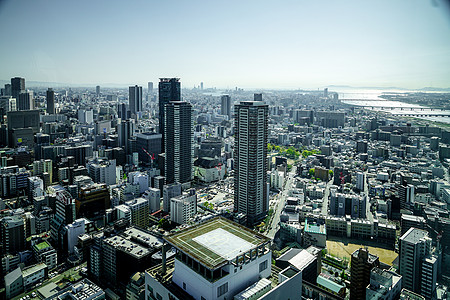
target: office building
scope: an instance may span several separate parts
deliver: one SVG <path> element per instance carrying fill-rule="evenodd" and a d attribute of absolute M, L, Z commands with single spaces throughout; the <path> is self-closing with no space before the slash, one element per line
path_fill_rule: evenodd
<path fill-rule="evenodd" d="M 366 176 L 364 172 L 357 172 L 356 175 L 356 189 L 359 191 L 364 191 L 365 184 L 366 180 Z"/>
<path fill-rule="evenodd" d="M 155 264 L 155 260 L 151 256 L 160 251 L 163 245 L 163 240 L 147 231 L 136 227 L 126 228 L 125 231 L 117 235 L 106 236 L 103 234 L 94 235 L 94 243 L 90 250 L 89 265 L 89 271 L 92 277 L 110 286 L 121 284 L 126 285 L 129 281 L 131 276 L 135 273 L 150 267 Z"/>
<path fill-rule="evenodd" d="M 160 78 L 159 87 L 159 131 L 162 135 L 161 153 L 165 153 L 165 123 L 166 125 L 165 116 L 165 105 L 172 101 L 181 101 L 181 84 L 178 78 Z"/>
<path fill-rule="evenodd" d="M 234 154 L 235 172 L 235 177 L 234 210 L 238 213 L 246 215 L 248 224 L 253 225 L 261 221 L 266 216 L 268 209 L 267 180 L 267 150 L 268 128 L 268 106 L 261 101 L 248 101 L 235 105 L 235 150 Z"/>
<path fill-rule="evenodd" d="M 366 300 L 391 300 L 398 299 L 401 291 L 402 283 L 402 276 L 390 270 L 384 270 L 376 267 L 371 270 L 370 275 L 370 284 L 366 288 Z"/>
<path fill-rule="evenodd" d="M 57 265 L 57 252 L 48 242 L 44 241 L 43 242 L 37 243 L 32 246 L 32 250 L 34 255 L 34 257 L 37 262 L 41 262 L 46 264 L 49 270 L 50 270 L 54 269 Z"/>
<path fill-rule="evenodd" d="M 254 93 L 254 101 L 263 101 L 263 97 L 262 93 Z"/>
<path fill-rule="evenodd" d="M 117 179 L 116 172 L 116 159 L 109 160 L 105 159 L 100 159 L 96 158 L 88 162 L 86 166 L 89 175 L 95 183 L 105 183 L 108 185 L 112 185 L 116 184 Z"/>
<path fill-rule="evenodd" d="M 50 87 L 47 91 L 46 95 L 47 107 L 47 114 L 55 114 L 55 94 L 54 92 Z"/>
<path fill-rule="evenodd" d="M 232 116 L 231 105 L 231 97 L 228 95 L 222 95 L 221 98 L 221 114 L 223 115 L 227 115 L 230 120 Z"/>
<path fill-rule="evenodd" d="M 155 188 L 150 188 L 146 191 L 145 191 L 142 197 L 148 200 L 149 204 L 150 212 L 153 212 L 158 211 L 161 209 L 161 205 L 160 190 Z"/>
<path fill-rule="evenodd" d="M 170 212 L 170 207 L 171 207 L 170 203 L 170 199 L 174 197 L 176 197 L 182 194 L 182 187 L 181 183 L 171 183 L 173 184 L 164 185 L 163 188 L 163 210 L 167 212 Z"/>
<path fill-rule="evenodd" d="M 22 217 L 17 215 L 9 216 L 1 218 L 1 238 L 3 246 L 3 253 L 14 254 L 25 249 L 26 245 L 26 234 L 25 236 L 26 228 L 25 222 Z"/>
<path fill-rule="evenodd" d="M 198 151 L 198 157 L 201 158 L 206 157 L 219 159 L 221 157 L 222 151 L 221 152 L 222 146 L 222 142 L 221 138 L 208 137 L 203 141 L 200 144 L 200 148 Z"/>
<path fill-rule="evenodd" d="M 153 92 L 153 82 L 148 82 L 148 94 L 152 94 Z"/>
<path fill-rule="evenodd" d="M 3 122 L 3 117 L 6 116 L 7 112 L 16 110 L 17 100 L 14 98 L 10 96 L 0 96 L 0 116 L 2 117 L 1 121 Z"/>
<path fill-rule="evenodd" d="M 171 221 L 180 224 L 184 224 L 197 214 L 197 196 L 194 189 L 192 189 L 179 196 L 170 199 L 170 217 Z"/>
<path fill-rule="evenodd" d="M 117 124 L 118 142 L 118 146 L 123 148 L 124 149 L 126 154 L 131 154 L 131 150 L 129 142 L 130 138 L 134 135 L 135 127 L 135 120 L 131 119 L 123 119 Z"/>
<path fill-rule="evenodd" d="M 164 173 L 168 184 L 176 182 L 183 183 L 190 182 L 193 178 L 193 129 L 192 108 L 191 103 L 179 101 L 172 101 L 164 106 L 165 114 L 165 123 L 164 128 L 165 132 L 164 136 L 165 150 Z"/>
<path fill-rule="evenodd" d="M 24 78 L 16 77 L 15 78 L 11 78 L 11 96 L 17 100 L 19 99 L 19 97 L 20 93 L 24 93 L 26 91 L 25 88 L 25 80 Z"/>
<path fill-rule="evenodd" d="M 145 163 L 150 163 L 154 165 L 157 163 L 157 159 L 159 154 L 161 154 L 161 147 L 162 135 L 157 133 L 149 132 L 143 132 L 145 133 L 140 133 L 136 135 L 137 152 L 139 153 L 139 160 Z"/>
<path fill-rule="evenodd" d="M 17 110 L 30 110 L 34 109 L 33 98 L 33 93 L 28 91 L 29 92 L 21 92 L 16 100 Z"/>
<path fill-rule="evenodd" d="M 398 186 L 398 193 L 400 200 L 400 208 L 405 209 L 409 209 L 415 202 L 415 189 L 414 185 L 410 184 L 403 184 Z"/>
<path fill-rule="evenodd" d="M 140 86 L 134 85 L 136 86 L 130 86 L 129 89 L 129 107 L 131 114 L 137 115 L 138 112 L 142 112 L 143 111 L 142 102 L 142 87 Z"/>
<path fill-rule="evenodd" d="M 401 235 L 404 235 L 409 229 L 413 227 L 419 229 L 426 230 L 427 228 L 427 223 L 424 217 L 412 215 L 402 214 L 401 217 L 401 221 L 400 225 L 401 229 Z"/>
<path fill-rule="evenodd" d="M 432 248 L 432 240 L 429 236 L 427 231 L 415 228 L 411 228 L 399 238 L 399 272 L 402 276 L 403 280 L 403 287 L 409 290 L 420 294 L 429 300 L 436 287 L 437 273 L 437 261 L 435 257 L 431 255 Z"/>
<path fill-rule="evenodd" d="M 96 86 L 96 96 L 99 97 L 100 95 L 100 86 Z"/>
<path fill-rule="evenodd" d="M 371 270 L 375 267 L 380 267 L 379 257 L 369 253 L 368 249 L 364 248 L 361 248 L 352 253 L 351 260 L 351 272 L 350 295 L 350 299 L 366 299 L 366 288 L 370 283 Z"/>
<path fill-rule="evenodd" d="M 28 177 L 28 199 L 31 201 L 36 198 L 39 198 L 44 196 L 44 183 L 42 179 L 36 176 L 32 176 L 34 177 Z"/>
<path fill-rule="evenodd" d="M 103 213 L 106 209 L 110 208 L 110 196 L 107 184 L 101 184 L 93 184 L 86 186 L 80 187 L 79 199 L 76 200 L 77 216 L 82 216 L 91 217 Z"/>

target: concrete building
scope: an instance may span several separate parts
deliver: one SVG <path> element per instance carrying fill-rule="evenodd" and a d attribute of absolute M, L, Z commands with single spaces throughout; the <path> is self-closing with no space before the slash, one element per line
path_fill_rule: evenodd
<path fill-rule="evenodd" d="M 235 143 L 234 162 L 235 166 L 234 203 L 234 210 L 238 213 L 246 215 L 248 225 L 254 225 L 261 221 L 266 216 L 268 209 L 267 180 L 267 173 L 268 169 L 267 160 L 268 118 L 268 106 L 261 101 L 246 101 L 239 104 L 235 105 Z"/>
<path fill-rule="evenodd" d="M 149 214 L 150 208 L 148 200 L 143 198 L 138 198 L 126 202 L 125 204 L 129 207 L 131 214 L 131 224 L 144 229 L 148 227 L 150 219 L 149 218 Z"/>
<path fill-rule="evenodd" d="M 170 199 L 175 197 L 181 195 L 182 191 L 182 185 L 179 183 L 171 183 L 173 184 L 164 185 L 163 190 L 163 210 L 167 212 L 170 212 Z"/>
<path fill-rule="evenodd" d="M 375 267 L 379 267 L 380 263 L 378 257 L 374 255 L 369 253 L 367 249 L 361 248 L 352 253 L 351 260 L 351 272 L 350 295 L 350 299 L 366 299 L 366 288 L 370 282 L 371 270 Z"/>
<path fill-rule="evenodd" d="M 326 225 L 315 222 L 312 220 L 305 219 L 305 222 L 303 236 L 303 247 L 306 248 L 310 246 L 314 246 L 322 248 L 326 248 L 326 239 L 327 235 L 326 230 Z"/>
<path fill-rule="evenodd" d="M 194 189 L 192 189 L 179 196 L 170 199 L 170 217 L 171 221 L 180 224 L 184 224 L 191 218 L 196 215 L 197 211 L 197 196 Z"/>
<path fill-rule="evenodd" d="M 1 236 L 3 247 L 3 253 L 7 253 L 14 254 L 25 249 L 26 245 L 26 237 L 25 233 L 26 231 L 25 222 L 22 217 L 17 215 L 9 216 L 1 218 Z"/>
<path fill-rule="evenodd" d="M 162 267 L 155 268 L 147 270 L 145 275 L 146 289 L 145 298 L 168 299 L 231 299 L 237 294 L 263 278 L 267 278 L 271 273 L 271 252 L 267 247 L 270 239 L 226 219 L 218 217 L 207 221 L 196 226 L 191 227 L 164 238 L 168 243 L 177 249 L 177 254 L 173 262 L 168 263 L 163 259 Z M 301 292 L 301 283 L 295 287 L 297 294 Z M 159 276 L 160 272 L 164 275 L 164 279 Z M 297 270 L 291 277 L 299 272 Z M 287 292 L 286 297 L 290 297 Z"/>
<path fill-rule="evenodd" d="M 401 224 L 400 222 L 401 230 L 401 235 L 404 235 L 409 229 L 413 227 L 419 229 L 426 230 L 427 228 L 427 224 L 425 218 L 421 216 L 402 214 L 401 217 Z"/>
<path fill-rule="evenodd" d="M 402 283 L 402 276 L 392 271 L 388 270 L 383 270 L 377 267 L 376 267 L 371 270 L 370 275 L 370 284 L 366 288 L 366 300 L 391 300 L 398 299 L 401 291 Z"/>
<path fill-rule="evenodd" d="M 161 205 L 160 190 L 155 188 L 150 188 L 146 191 L 145 191 L 142 197 L 148 200 L 150 208 L 150 212 L 153 212 L 158 211 L 161 209 Z"/>
<path fill-rule="evenodd" d="M 41 262 L 46 264 L 49 270 L 56 268 L 57 264 L 57 252 L 48 242 L 44 241 L 43 242 L 37 243 L 32 246 L 32 248 L 34 255 L 35 259 L 37 262 Z"/>
<path fill-rule="evenodd" d="M 99 300 L 106 299 L 105 292 L 98 286 L 89 280 L 85 278 L 73 284 L 69 284 L 69 285 L 60 291 L 55 293 L 51 296 L 45 299 L 62 299 L 85 300 Z"/>
<path fill-rule="evenodd" d="M 149 232 L 135 227 L 130 227 L 118 235 L 113 235 L 106 238 L 102 233 L 94 238 L 94 244 L 91 248 L 90 252 L 89 271 L 92 277 L 102 282 L 111 286 L 122 283 L 126 285 L 129 281 L 131 276 L 139 271 L 150 267 L 155 263 L 151 256 L 162 249 L 163 241 Z"/>
<path fill-rule="evenodd" d="M 428 235 L 428 232 L 417 228 L 411 228 L 399 238 L 399 272 L 403 278 L 403 287 L 414 292 L 420 293 L 425 296 L 424 293 L 428 295 L 435 289 L 435 283 L 434 268 L 436 267 L 435 260 L 430 257 L 431 252 L 432 240 Z M 424 279 L 428 279 L 423 284 Z"/>
<path fill-rule="evenodd" d="M 112 185 L 116 184 L 116 159 L 109 160 L 103 159 L 104 160 L 99 159 L 95 159 L 88 162 L 86 166 L 88 170 L 89 175 L 95 183 L 104 183 L 108 185 Z"/>

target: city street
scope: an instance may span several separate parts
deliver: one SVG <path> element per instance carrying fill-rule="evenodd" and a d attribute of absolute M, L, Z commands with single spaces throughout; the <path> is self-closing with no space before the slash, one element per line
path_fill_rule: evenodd
<path fill-rule="evenodd" d="M 280 217 L 282 210 L 284 207 L 289 191 L 292 187 L 293 180 L 296 173 L 296 166 L 293 166 L 291 172 L 289 172 L 286 180 L 283 189 L 278 196 L 277 195 L 278 200 L 274 208 L 274 212 L 270 221 L 270 225 L 268 225 L 268 231 L 264 234 L 272 239 L 273 239 L 278 229 Z"/>

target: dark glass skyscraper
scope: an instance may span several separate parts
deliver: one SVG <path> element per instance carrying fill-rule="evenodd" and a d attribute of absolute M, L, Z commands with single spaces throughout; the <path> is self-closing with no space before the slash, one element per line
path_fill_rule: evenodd
<path fill-rule="evenodd" d="M 181 84 L 178 78 L 160 78 L 159 87 L 159 131 L 162 135 L 162 148 L 161 150 L 164 154 L 165 150 L 165 129 L 164 131 L 165 125 L 165 113 L 164 106 L 171 101 L 181 101 Z"/>
<path fill-rule="evenodd" d="M 137 114 L 137 112 L 141 112 L 142 110 L 142 87 L 140 86 L 134 85 L 136 86 L 130 86 L 129 89 L 129 107 L 131 114 Z"/>
<path fill-rule="evenodd" d="M 267 152 L 268 130 L 268 106 L 262 101 L 245 101 L 235 105 L 235 137 L 234 160 L 235 177 L 234 210 L 247 216 L 247 224 L 251 226 L 264 219 L 268 211 L 267 178 Z"/>
<path fill-rule="evenodd" d="M 47 91 L 47 98 L 46 96 L 47 104 L 47 113 L 50 114 L 55 114 L 55 97 L 54 92 L 50 87 Z"/>
<path fill-rule="evenodd" d="M 227 115 L 230 120 L 232 115 L 231 106 L 231 97 L 228 95 L 222 95 L 221 98 L 221 114 L 223 115 Z"/>
<path fill-rule="evenodd" d="M 171 101 L 164 106 L 165 120 L 165 153 L 164 172 L 167 184 L 173 183 L 175 182 L 184 183 L 192 180 L 193 170 L 193 132 L 192 109 L 191 103 L 179 101 Z"/>

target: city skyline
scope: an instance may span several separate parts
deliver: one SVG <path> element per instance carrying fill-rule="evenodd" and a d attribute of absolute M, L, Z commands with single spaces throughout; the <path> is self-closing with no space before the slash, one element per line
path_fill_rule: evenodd
<path fill-rule="evenodd" d="M 395 87 L 410 89 L 427 87 L 450 88 L 450 39 L 450 16 L 447 4 L 443 1 L 381 1 L 367 5 L 354 1 L 343 3 L 326 2 L 314 3 L 286 1 L 277 6 L 267 2 L 223 3 L 179 2 L 175 3 L 137 2 L 125 7 L 117 2 L 98 2 L 84 6 L 50 1 L 27 3 L 19 1 L 4 1 L 0 6 L 0 31 L 11 46 L 0 49 L 1 64 L 0 79 L 4 80 L 16 76 L 24 77 L 31 81 L 66 83 L 70 85 L 99 84 L 134 84 L 143 85 L 160 77 L 184 77 L 184 87 L 191 88 L 203 82 L 205 87 L 230 88 L 236 87 L 278 89 L 317 88 L 332 85 Z M 22 22 L 13 21 L 16 15 L 21 15 Z M 130 40 L 137 41 L 131 48 Z"/>

